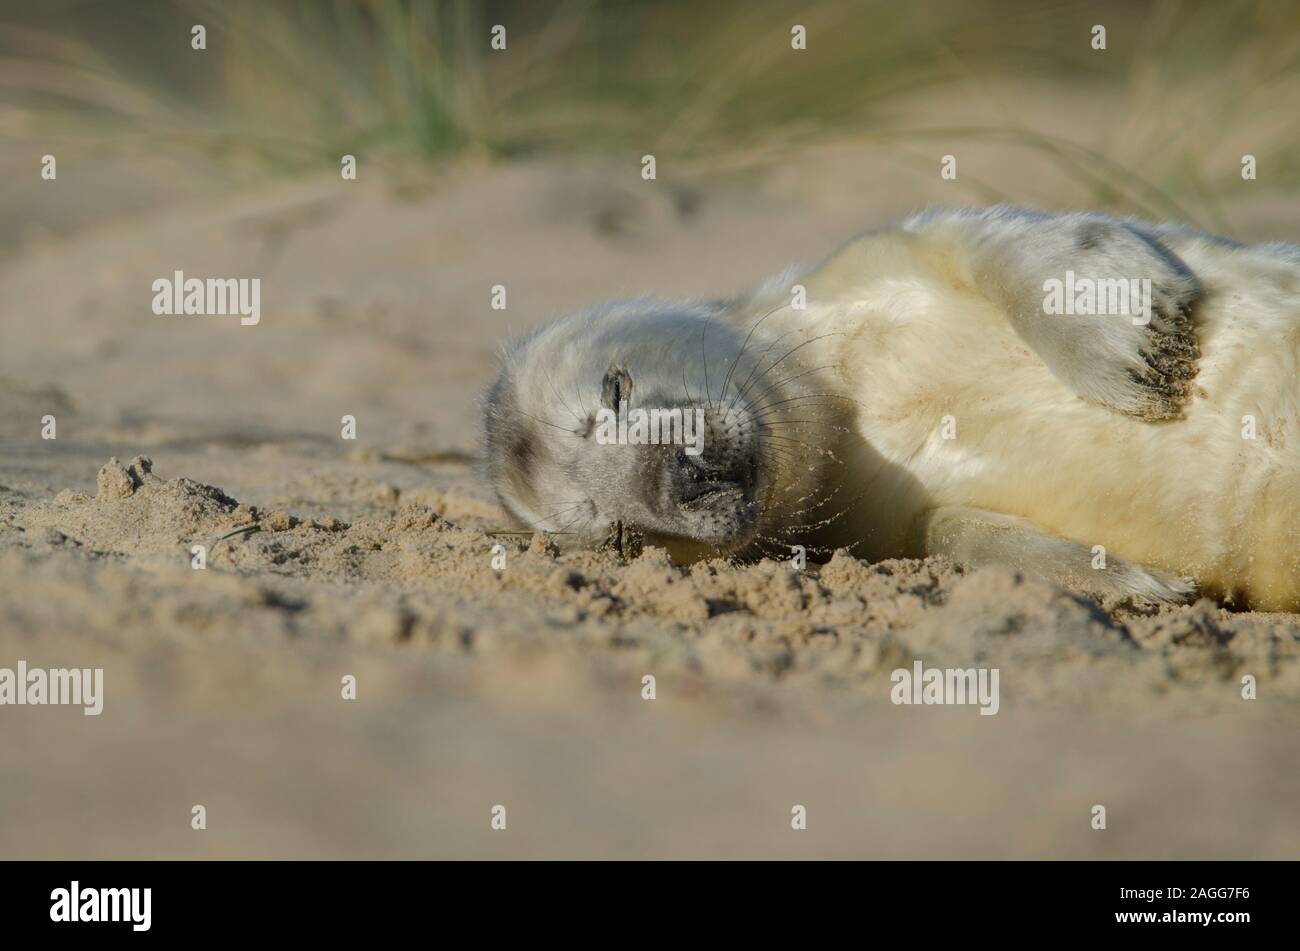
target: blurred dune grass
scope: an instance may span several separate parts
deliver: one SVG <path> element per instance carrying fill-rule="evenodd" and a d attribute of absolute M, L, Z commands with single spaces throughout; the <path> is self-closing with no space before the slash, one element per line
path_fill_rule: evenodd
<path fill-rule="evenodd" d="M 1239 181 L 1243 141 L 1263 168 L 1261 189 L 1293 189 L 1300 181 L 1300 3 L 1234 0 L 1215 2 L 1098 3 L 925 0 L 916 3 L 761 0 L 738 2 L 547 0 L 504 2 L 389 0 L 176 0 L 51 2 L 4 13 L 0 43 L 0 138 L 55 140 L 65 149 L 194 153 L 237 164 L 252 176 L 291 175 L 336 164 L 346 152 L 391 165 L 494 162 L 525 155 L 662 155 L 704 172 L 770 164 L 808 146 L 840 140 L 924 147 L 933 142 L 989 142 L 1046 156 L 1099 207 L 1150 215 L 1173 215 L 1213 229 L 1226 223 L 1216 198 L 1229 180 Z M 1050 133 L 1025 121 L 1020 105 L 1066 90 L 1093 103 L 1092 118 Z M 489 29 L 498 22 L 509 30 L 506 53 L 488 49 Z M 1092 23 L 1107 25 L 1108 50 L 1098 53 L 1088 46 Z M 789 29 L 798 22 L 807 28 L 808 50 L 792 53 Z M 190 24 L 207 25 L 207 51 L 190 51 Z M 990 185 L 989 200 L 1015 199 Z"/>

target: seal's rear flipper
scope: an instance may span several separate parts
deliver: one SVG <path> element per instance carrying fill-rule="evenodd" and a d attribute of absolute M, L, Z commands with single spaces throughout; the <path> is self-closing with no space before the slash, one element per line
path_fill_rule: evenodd
<path fill-rule="evenodd" d="M 1013 568 L 1076 592 L 1107 600 L 1125 600 L 1142 605 L 1190 602 L 1197 592 L 1194 586 L 1171 575 L 1113 557 L 1104 558 L 1099 566 L 1092 547 L 1050 534 L 1031 520 L 968 507 L 950 506 L 932 510 L 924 515 L 924 546 L 926 555 L 941 555 L 970 566 L 997 565 Z"/>

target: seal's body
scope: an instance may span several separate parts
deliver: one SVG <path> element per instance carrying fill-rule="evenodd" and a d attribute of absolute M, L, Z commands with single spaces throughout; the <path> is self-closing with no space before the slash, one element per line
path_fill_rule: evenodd
<path fill-rule="evenodd" d="M 1288 245 L 1245 246 L 1197 232 L 1087 214 L 1052 216 L 1002 209 L 924 215 L 854 240 L 817 267 L 781 276 L 741 299 L 708 304 L 624 303 L 563 320 L 516 345 L 487 401 L 489 471 L 505 506 L 532 527 L 602 539 L 612 523 L 634 527 L 681 553 L 787 551 L 789 545 L 846 546 L 867 559 L 944 553 L 960 562 L 1007 564 L 1088 593 L 1154 602 L 1185 600 L 1195 589 L 1267 610 L 1300 608 L 1300 251 Z M 613 394 L 630 403 L 704 407 L 706 440 L 702 460 L 688 459 L 675 446 L 592 446 L 583 419 Z"/>

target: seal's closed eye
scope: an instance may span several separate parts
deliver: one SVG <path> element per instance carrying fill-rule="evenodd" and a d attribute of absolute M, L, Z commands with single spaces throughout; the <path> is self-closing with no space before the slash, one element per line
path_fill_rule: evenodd
<path fill-rule="evenodd" d="M 632 387 L 632 380 L 626 370 L 612 361 L 602 380 L 602 401 L 605 406 L 617 411 L 621 401 L 629 401 Z"/>

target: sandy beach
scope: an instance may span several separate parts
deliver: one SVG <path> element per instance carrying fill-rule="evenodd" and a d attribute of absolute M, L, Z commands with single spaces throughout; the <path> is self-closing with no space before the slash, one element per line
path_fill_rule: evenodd
<path fill-rule="evenodd" d="M 1091 194 L 1034 157 L 995 141 L 962 143 L 960 180 L 939 180 L 940 144 L 915 147 L 843 140 L 731 169 L 660 163 L 657 182 L 642 181 L 637 156 L 456 162 L 418 173 L 362 158 L 356 182 L 332 169 L 262 185 L 232 184 L 218 160 L 171 155 L 61 159 L 57 183 L 36 175 L 41 145 L 5 146 L 5 238 L 0 274 L 0 666 L 103 668 L 103 713 L 34 704 L 0 709 L 0 855 L 9 858 L 1294 858 L 1300 854 L 1300 616 L 1229 611 L 1207 600 L 1158 612 L 1099 604 L 1004 569 L 968 570 L 939 560 L 868 563 L 843 552 L 801 571 L 784 562 L 676 564 L 653 547 L 632 560 L 515 530 L 482 478 L 478 406 L 502 339 L 577 308 L 619 295 L 714 296 L 740 290 L 795 261 L 818 259 L 855 234 L 932 203 L 985 204 L 992 192 L 1052 210 L 1087 206 Z M 153 314 L 151 282 L 175 273 L 261 278 L 261 321 Z M 890 673 L 914 664 L 1000 670 L 1000 710 L 892 704 Z M 1223 216 L 1241 240 L 1295 240 L 1296 198 L 1262 190 L 1187 205 Z M 1063 132 L 1099 113 L 1095 97 L 1022 96 L 1027 123 Z M 926 101 L 935 126 L 974 107 L 958 98 Z M 492 285 L 509 288 L 506 310 L 490 307 Z M 794 807 L 806 807 L 807 830 L 791 830 Z M 1090 826 L 1096 804 L 1106 806 L 1107 829 Z M 192 829 L 193 806 L 206 808 L 206 829 Z M 492 829 L 493 807 L 505 806 L 507 828 Z M 1240 146 L 1215 144 L 1231 166 Z"/>

